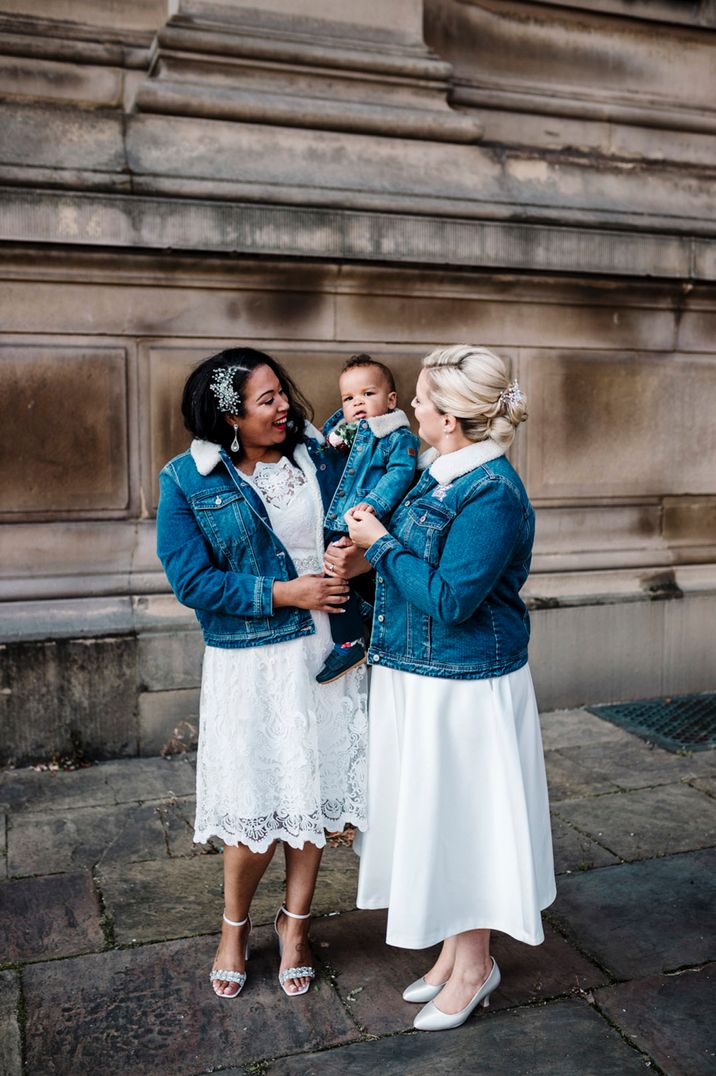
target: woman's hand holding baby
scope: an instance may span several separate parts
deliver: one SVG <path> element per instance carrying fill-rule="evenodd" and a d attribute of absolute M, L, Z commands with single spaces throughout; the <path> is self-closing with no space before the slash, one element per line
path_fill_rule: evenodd
<path fill-rule="evenodd" d="M 273 608 L 292 607 L 319 611 L 332 614 L 344 613 L 342 606 L 349 594 L 349 587 L 347 582 L 338 578 L 327 578 L 321 575 L 308 574 L 289 581 L 275 580 L 273 584 Z"/>
<path fill-rule="evenodd" d="M 372 510 L 366 511 L 364 505 L 357 505 L 343 516 L 349 528 L 349 535 L 354 544 L 363 549 L 367 549 L 379 538 L 388 532 L 384 526 L 376 517 Z"/>

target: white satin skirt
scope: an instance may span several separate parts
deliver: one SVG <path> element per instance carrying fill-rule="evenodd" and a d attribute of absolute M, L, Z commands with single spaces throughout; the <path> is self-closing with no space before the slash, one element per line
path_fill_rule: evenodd
<path fill-rule="evenodd" d="M 556 896 L 547 788 L 537 706 L 528 665 L 511 674 L 487 680 L 453 680 L 433 678 L 379 667 L 372 668 L 369 703 L 368 828 L 355 839 L 360 861 L 357 906 L 365 909 L 388 908 L 387 944 L 410 949 L 425 948 L 455 934 L 478 928 L 496 929 L 533 946 L 544 940 L 540 913 Z"/>

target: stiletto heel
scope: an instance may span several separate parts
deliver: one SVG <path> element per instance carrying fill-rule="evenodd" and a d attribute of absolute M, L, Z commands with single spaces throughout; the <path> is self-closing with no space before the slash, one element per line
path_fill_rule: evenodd
<path fill-rule="evenodd" d="M 465 1008 L 454 1014 L 443 1013 L 436 1005 L 434 1001 L 430 1001 L 417 1015 L 414 1021 L 414 1027 L 420 1030 L 429 1031 L 436 1031 L 456 1028 L 464 1023 L 476 1007 L 480 1004 L 485 1008 L 489 1007 L 490 994 L 500 985 L 501 977 L 496 961 L 492 957 L 492 967 L 488 976 Z"/>
<path fill-rule="evenodd" d="M 311 980 L 315 978 L 315 971 L 313 967 L 307 966 L 289 968 L 278 974 L 279 982 L 285 994 L 290 997 L 299 996 L 306 993 L 310 986 L 310 982 L 300 989 L 295 991 L 287 991 L 285 984 L 288 979 L 307 978 Z M 278 939 L 279 958 L 281 958 L 283 950 L 283 943 L 277 926 L 280 914 L 284 914 L 289 918 L 300 920 L 310 919 L 310 913 L 302 915 L 290 912 L 282 905 L 277 912 L 274 921 L 274 930 Z"/>
<path fill-rule="evenodd" d="M 235 992 L 231 994 L 221 994 L 214 990 L 216 996 L 228 1000 L 236 998 L 244 987 L 247 977 L 246 972 L 242 972 L 225 969 L 213 969 L 210 973 L 209 979 L 210 983 L 217 981 L 226 981 L 238 984 Z M 240 921 L 233 921 L 223 914 L 222 918 L 229 926 L 241 928 L 249 922 L 249 932 L 247 936 L 244 953 L 246 961 L 250 955 L 250 944 L 249 940 L 251 928 L 250 915 Z"/>

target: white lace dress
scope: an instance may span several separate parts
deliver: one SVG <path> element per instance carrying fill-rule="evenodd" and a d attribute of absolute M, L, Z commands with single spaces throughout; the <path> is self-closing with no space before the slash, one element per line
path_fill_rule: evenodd
<path fill-rule="evenodd" d="M 265 851 L 276 838 L 300 849 L 308 841 L 320 847 L 325 844 L 324 829 L 338 830 L 347 822 L 365 830 L 367 806 L 365 669 L 361 668 L 324 687 L 314 681 L 332 645 L 327 613 L 313 612 L 316 635 L 245 649 L 206 648 L 203 667 L 197 771 L 197 804 L 194 841 L 203 842 L 216 835 L 229 845 L 244 844 L 254 852 Z M 313 480 L 284 457 L 278 464 L 259 463 L 249 480 L 264 501 L 272 526 L 290 554 L 299 575 L 322 571 L 322 549 L 319 544 L 320 495 Z"/>

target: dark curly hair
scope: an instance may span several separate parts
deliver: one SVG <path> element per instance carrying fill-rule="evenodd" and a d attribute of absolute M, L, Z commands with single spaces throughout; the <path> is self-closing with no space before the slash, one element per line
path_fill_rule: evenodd
<path fill-rule="evenodd" d="M 287 433 L 282 447 L 286 455 L 292 456 L 295 446 L 304 440 L 306 422 L 313 418 L 312 408 L 283 367 L 269 355 L 250 347 L 236 347 L 226 349 L 202 361 L 189 375 L 184 388 L 181 407 L 185 425 L 194 437 L 221 445 L 228 450 L 235 434 L 225 419 L 210 385 L 215 371 L 222 368 L 235 367 L 231 384 L 243 401 L 245 384 L 253 371 L 261 366 L 268 366 L 275 374 L 288 398 Z M 243 418 L 244 408 L 242 402 L 233 413 Z"/>
<path fill-rule="evenodd" d="M 350 357 L 344 364 L 341 371 L 341 374 L 353 369 L 361 367 L 374 367 L 378 369 L 384 378 L 390 392 L 396 392 L 396 386 L 393 374 L 387 366 L 366 353 L 358 353 Z"/>

